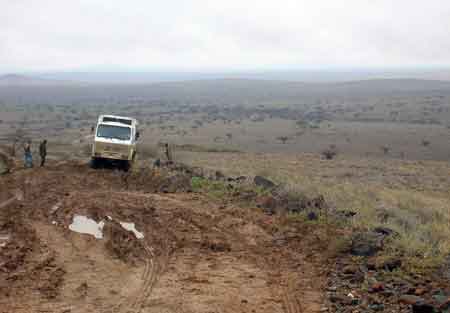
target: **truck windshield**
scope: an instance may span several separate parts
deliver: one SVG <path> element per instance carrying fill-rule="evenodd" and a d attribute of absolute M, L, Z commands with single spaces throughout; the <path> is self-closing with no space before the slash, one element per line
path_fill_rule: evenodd
<path fill-rule="evenodd" d="M 97 133 L 97 137 L 100 137 L 114 139 L 126 140 L 130 140 L 131 136 L 131 130 L 129 127 L 125 127 L 106 125 L 99 125 L 98 128 Z"/>

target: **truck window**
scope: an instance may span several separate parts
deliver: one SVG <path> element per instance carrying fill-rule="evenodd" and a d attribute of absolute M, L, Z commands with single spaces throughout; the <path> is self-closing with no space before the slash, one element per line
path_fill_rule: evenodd
<path fill-rule="evenodd" d="M 125 127 L 106 125 L 99 125 L 98 128 L 97 133 L 97 137 L 108 138 L 124 140 L 130 140 L 131 136 L 131 130 L 129 127 Z"/>

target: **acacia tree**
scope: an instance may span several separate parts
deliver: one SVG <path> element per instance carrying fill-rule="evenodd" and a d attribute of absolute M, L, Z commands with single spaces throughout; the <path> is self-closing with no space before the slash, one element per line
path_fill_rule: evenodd
<path fill-rule="evenodd" d="M 286 143 L 288 139 L 288 137 L 286 136 L 281 136 L 277 137 L 277 140 L 281 141 L 283 144 L 287 144 Z"/>
<path fill-rule="evenodd" d="M 384 155 L 388 155 L 390 151 L 390 147 L 386 146 L 381 146 L 380 148 L 382 151 Z"/>

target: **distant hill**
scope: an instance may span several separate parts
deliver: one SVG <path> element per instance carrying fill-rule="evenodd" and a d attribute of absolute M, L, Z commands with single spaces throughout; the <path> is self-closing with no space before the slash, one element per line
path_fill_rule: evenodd
<path fill-rule="evenodd" d="M 27 76 L 15 74 L 7 74 L 0 77 L 0 86 L 21 86 L 25 87 L 30 86 L 65 86 L 76 85 L 76 83 L 70 81 L 56 80 L 48 79 L 44 79 L 36 77 Z"/>
<path fill-rule="evenodd" d="M 106 72 L 98 71 L 93 72 L 85 71 L 63 72 L 37 72 L 29 75 L 49 79 L 72 81 L 76 81 L 99 84 L 146 84 L 160 82 L 169 82 L 203 80 L 211 80 L 235 78 L 240 79 L 263 80 L 289 81 L 302 82 L 321 82 L 323 83 L 370 80 L 377 79 L 400 79 L 405 78 L 431 80 L 443 80 L 450 81 L 450 69 L 438 69 L 434 70 L 339 70 L 277 70 L 243 71 L 189 72 L 185 71 L 180 72 L 172 71 L 110 71 Z"/>
<path fill-rule="evenodd" d="M 380 100 L 395 97 L 405 99 L 409 102 L 415 97 L 441 96 L 441 101 L 446 101 L 450 96 L 450 81 L 407 79 L 380 79 L 333 83 L 307 83 L 287 81 L 244 79 L 216 79 L 167 82 L 148 84 L 93 84 L 45 79 L 16 75 L 0 76 L 0 100 L 9 103 L 27 103 L 70 104 L 74 103 L 85 104 L 131 104 L 180 104 L 189 105 L 204 104 L 227 105 L 287 105 L 337 103 L 350 103 L 354 101 L 361 103 L 361 99 L 379 98 Z"/>

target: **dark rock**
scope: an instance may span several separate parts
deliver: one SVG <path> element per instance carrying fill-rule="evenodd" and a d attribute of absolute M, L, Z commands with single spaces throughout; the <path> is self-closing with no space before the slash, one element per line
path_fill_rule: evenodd
<path fill-rule="evenodd" d="M 385 227 L 377 227 L 373 229 L 374 232 L 385 236 L 389 236 L 393 235 L 393 236 L 397 235 L 397 232 L 389 228 Z"/>
<path fill-rule="evenodd" d="M 378 269 L 382 269 L 390 271 L 392 271 L 402 266 L 402 261 L 400 258 L 396 257 L 392 257 L 390 258 L 389 258 L 380 262 L 377 262 L 376 267 Z"/>
<path fill-rule="evenodd" d="M 0 152 L 0 175 L 6 174 L 10 172 L 11 167 L 10 164 L 12 162 L 9 162 L 8 157 Z"/>
<path fill-rule="evenodd" d="M 383 245 L 383 236 L 373 232 L 368 232 L 364 233 L 358 233 L 352 236 L 351 250 L 351 254 L 357 256 L 372 256 L 382 249 Z"/>
<path fill-rule="evenodd" d="M 412 312 L 415 313 L 432 313 L 436 312 L 435 308 L 431 305 L 423 302 L 417 302 L 419 303 L 414 303 L 412 306 Z"/>
<path fill-rule="evenodd" d="M 358 213 L 350 210 L 338 210 L 340 211 L 336 211 L 335 214 L 336 215 L 339 217 L 344 218 L 351 218 L 357 214 Z"/>
<path fill-rule="evenodd" d="M 359 271 L 359 267 L 355 265 L 348 265 L 346 266 L 342 269 L 342 272 L 345 274 L 353 274 Z"/>
<path fill-rule="evenodd" d="M 368 270 L 372 271 L 377 269 L 377 262 L 375 258 L 369 258 L 371 259 L 367 260 L 366 266 Z"/>
<path fill-rule="evenodd" d="M 427 289 L 425 288 L 419 288 L 421 287 L 417 288 L 414 290 L 414 294 L 417 296 L 421 296 L 427 293 Z"/>
<path fill-rule="evenodd" d="M 335 286 L 331 286 L 327 288 L 327 291 L 332 292 L 336 292 L 337 291 L 337 287 Z"/>
<path fill-rule="evenodd" d="M 343 305 L 352 305 L 353 303 L 353 299 L 350 297 L 342 295 L 341 295 L 334 294 L 330 296 L 330 301 L 333 303 L 335 303 Z"/>
<path fill-rule="evenodd" d="M 367 307 L 370 309 L 376 312 L 383 311 L 385 307 L 384 305 L 379 303 L 374 303 L 376 304 L 371 304 Z"/>
<path fill-rule="evenodd" d="M 254 184 L 257 186 L 261 187 L 265 189 L 270 189 L 275 187 L 277 185 L 270 180 L 261 176 L 255 176 L 254 179 Z"/>
<path fill-rule="evenodd" d="M 394 296 L 395 293 L 391 290 L 385 290 L 379 293 L 381 294 L 381 295 L 387 298 Z"/>
<path fill-rule="evenodd" d="M 401 296 L 400 295 L 399 302 L 404 304 L 411 305 L 415 304 L 424 303 L 424 299 L 420 297 L 413 295 L 406 294 Z"/>
<path fill-rule="evenodd" d="M 378 282 L 373 284 L 372 285 L 369 291 L 372 292 L 377 293 L 375 292 L 380 292 L 384 290 L 384 285 L 381 283 Z"/>
<path fill-rule="evenodd" d="M 217 180 L 221 180 L 225 178 L 225 175 L 220 171 L 216 171 L 215 174 L 215 179 Z"/>

